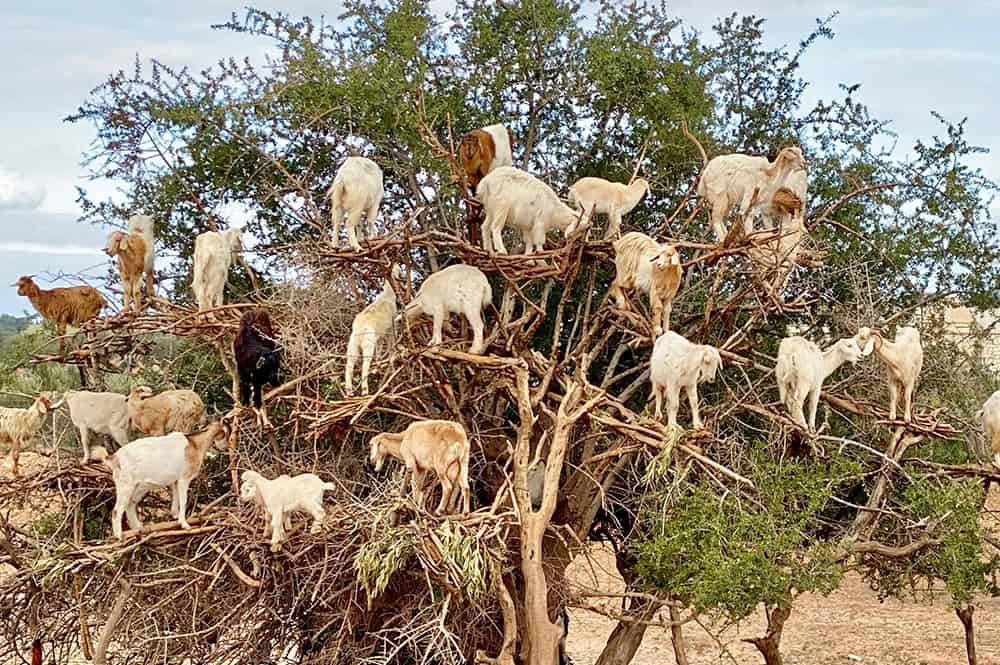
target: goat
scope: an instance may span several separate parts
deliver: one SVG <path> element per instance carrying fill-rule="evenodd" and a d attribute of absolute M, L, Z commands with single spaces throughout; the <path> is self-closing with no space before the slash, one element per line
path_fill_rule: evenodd
<path fill-rule="evenodd" d="M 373 437 L 370 443 L 370 460 L 377 472 L 381 470 L 386 456 L 403 461 L 417 505 L 424 506 L 423 485 L 426 471 L 433 470 L 442 486 L 442 497 L 434 513 L 439 514 L 452 506 L 454 489 L 457 484 L 462 496 L 464 513 L 470 512 L 469 465 L 470 445 L 464 428 L 460 423 L 444 420 L 426 420 L 412 423 L 401 433 L 382 433 Z"/>
<path fill-rule="evenodd" d="M 855 337 L 840 339 L 824 351 L 813 342 L 799 336 L 784 338 L 780 343 L 775 370 L 780 400 L 786 407 L 797 425 L 811 432 L 816 431 L 816 415 L 823 382 L 841 365 L 846 362 L 854 364 L 862 357 L 871 354 L 873 342 L 869 342 L 862 348 Z M 803 411 L 804 403 L 809 398 L 809 417 L 807 421 Z"/>
<path fill-rule="evenodd" d="M 468 181 L 471 192 L 474 196 L 480 183 L 487 174 L 500 167 L 513 165 L 512 149 L 514 145 L 514 137 L 511 131 L 501 124 L 495 124 L 483 128 L 471 130 L 462 137 L 458 149 L 459 161 Z"/>
<path fill-rule="evenodd" d="M 576 181 L 569 189 L 569 201 L 581 210 L 583 226 L 589 225 L 592 214 L 606 214 L 609 220 L 604 239 L 618 238 L 623 215 L 629 213 L 650 190 L 649 182 L 642 178 L 637 178 L 627 185 L 595 177 L 584 177 Z"/>
<path fill-rule="evenodd" d="M 801 248 L 803 242 L 808 236 L 805 227 L 802 201 L 790 188 L 782 187 L 777 190 L 772 197 L 770 207 L 780 219 L 777 236 L 767 240 L 759 246 L 753 246 L 748 249 L 748 254 L 755 263 L 774 271 L 773 290 L 775 295 L 779 297 L 786 287 L 789 279 L 799 260 L 805 253 Z"/>
<path fill-rule="evenodd" d="M 702 422 L 699 415 L 697 385 L 703 382 L 714 382 L 718 370 L 722 364 L 722 359 L 717 349 L 709 345 L 694 344 L 675 332 L 669 330 L 656 339 L 652 353 L 650 368 L 650 378 L 655 399 L 655 419 L 662 420 L 662 400 L 666 396 L 668 427 L 676 427 L 680 392 L 683 388 L 687 394 L 692 416 L 693 429 L 702 429 Z"/>
<path fill-rule="evenodd" d="M 240 251 L 242 244 L 242 230 L 237 228 L 230 228 L 223 232 L 210 231 L 202 233 L 195 239 L 194 266 L 192 285 L 199 311 L 220 307 L 224 300 L 224 292 L 229 270 L 234 258 Z"/>
<path fill-rule="evenodd" d="M 627 309 L 628 305 L 623 289 L 637 289 L 648 294 L 652 311 L 654 337 L 661 335 L 669 326 L 673 300 L 680 286 L 683 271 L 679 254 L 672 245 L 658 243 L 651 238 L 639 232 L 629 232 L 614 243 L 616 274 L 609 291 L 619 309 Z"/>
<path fill-rule="evenodd" d="M 443 324 L 448 316 L 453 313 L 462 313 L 473 329 L 474 339 L 469 351 L 473 354 L 482 354 L 485 348 L 482 310 L 492 303 L 492 289 L 486 276 L 477 268 L 463 264 L 456 264 L 447 267 L 427 277 L 417 294 L 404 309 L 404 317 L 408 323 L 424 315 L 431 316 L 433 320 L 432 346 L 441 345 Z"/>
<path fill-rule="evenodd" d="M 21 276 L 15 284 L 18 295 L 27 297 L 42 318 L 55 324 L 60 338 L 59 347 L 60 354 L 64 353 L 64 337 L 67 325 L 78 326 L 85 322 L 98 316 L 107 303 L 101 294 L 93 287 L 86 285 L 48 289 L 40 289 L 30 276 Z"/>
<path fill-rule="evenodd" d="M 49 398 L 41 395 L 36 398 L 31 406 L 26 408 L 0 407 L 0 443 L 10 444 L 12 461 L 12 472 L 14 476 L 19 476 L 19 454 L 22 447 L 38 435 L 42 426 L 44 416 L 53 409 Z"/>
<path fill-rule="evenodd" d="M 132 390 L 127 399 L 127 409 L 131 423 L 135 428 L 148 436 L 162 436 L 172 432 L 188 433 L 194 431 L 205 417 L 205 407 L 200 397 L 193 391 L 185 389 L 168 390 L 154 396 L 152 389 L 146 386 L 138 386 Z"/>
<path fill-rule="evenodd" d="M 112 528 L 115 538 L 122 539 L 122 515 L 127 515 L 130 529 L 139 530 L 143 526 L 136 509 L 140 501 L 151 489 L 168 486 L 172 488 L 171 515 L 176 518 L 183 529 L 189 529 L 185 511 L 189 484 L 199 475 L 207 450 L 212 446 L 221 451 L 227 448 L 230 431 L 228 424 L 218 420 L 199 433 L 187 434 L 176 431 L 166 435 L 137 439 L 110 455 L 99 445 L 92 453 L 94 459 L 103 463 L 111 470 L 116 489 L 116 501 L 112 514 Z"/>
<path fill-rule="evenodd" d="M 857 337 L 859 345 L 866 345 L 873 341 L 875 352 L 887 368 L 889 397 L 888 420 L 896 420 L 899 397 L 902 392 L 904 420 L 909 424 L 912 420 L 912 397 L 923 363 L 923 352 L 919 331 L 912 327 L 902 327 L 897 332 L 895 341 L 889 342 L 877 331 L 864 327 L 859 330 Z"/>
<path fill-rule="evenodd" d="M 982 424 L 984 433 L 989 440 L 993 456 L 992 462 L 995 467 L 1000 469 L 1000 389 L 992 394 L 984 404 L 978 415 Z"/>
<path fill-rule="evenodd" d="M 348 395 L 353 395 L 353 380 L 354 368 L 358 358 L 362 357 L 361 388 L 363 394 L 368 394 L 369 390 L 368 378 L 372 361 L 379 341 L 392 333 L 394 321 L 397 315 L 397 304 L 396 295 L 389 280 L 386 280 L 382 291 L 373 302 L 356 315 L 352 323 L 351 334 L 348 342 L 345 372 L 345 390 Z"/>
<path fill-rule="evenodd" d="M 128 444 L 129 416 L 127 397 L 118 393 L 108 392 L 74 391 L 63 392 L 62 400 L 52 406 L 53 410 L 63 404 L 67 404 L 72 423 L 79 430 L 83 453 L 83 463 L 90 461 L 89 432 L 110 435 L 120 447 Z"/>
<path fill-rule="evenodd" d="M 525 253 L 530 254 L 543 249 L 547 232 L 553 229 L 563 230 L 567 237 L 580 225 L 580 214 L 561 201 L 553 190 L 539 179 L 513 166 L 503 166 L 492 171 L 484 177 L 477 188 L 476 198 L 483 206 L 485 213 L 481 228 L 483 248 L 490 253 L 507 253 L 502 237 L 502 230 L 508 225 L 521 233 L 525 246 Z"/>
<path fill-rule="evenodd" d="M 118 268 L 123 287 L 123 312 L 127 312 L 131 304 L 137 314 L 143 310 L 142 303 L 142 276 L 144 268 L 145 254 L 145 241 L 141 235 L 116 231 L 110 234 L 104 250 L 109 257 L 117 257 Z"/>
<path fill-rule="evenodd" d="M 368 238 L 372 237 L 375 222 L 384 193 L 383 176 L 381 169 L 374 161 L 363 157 L 353 156 L 347 158 L 338 170 L 333 182 L 328 191 L 328 196 L 331 202 L 331 214 L 333 245 L 338 248 L 340 244 L 339 236 L 344 214 L 347 214 L 346 228 L 349 244 L 354 251 L 362 251 L 356 234 L 363 214 L 368 228 Z"/>
<path fill-rule="evenodd" d="M 155 295 L 153 286 L 154 278 L 155 248 L 154 219 L 148 215 L 138 214 L 129 218 L 127 228 L 129 234 L 141 236 L 144 242 L 145 256 L 143 270 L 145 274 L 146 294 L 147 299 L 151 302 Z"/>
<path fill-rule="evenodd" d="M 783 147 L 773 162 L 769 162 L 766 158 L 735 153 L 717 156 L 709 160 L 703 148 L 694 136 L 684 126 L 683 131 L 699 150 L 703 160 L 703 168 L 697 183 L 697 195 L 709 204 L 711 225 L 718 241 L 722 242 L 727 238 L 726 217 L 736 208 L 743 214 L 745 235 L 753 232 L 753 220 L 757 213 L 766 209 L 775 191 L 783 186 L 789 187 L 801 200 L 805 201 L 806 164 L 800 147 Z M 802 173 L 791 177 L 797 170 Z"/>
<path fill-rule="evenodd" d="M 245 501 L 255 500 L 264 510 L 265 529 L 264 538 L 271 537 L 271 551 L 278 551 L 290 527 L 289 514 L 294 511 L 308 512 L 313 518 L 311 533 L 320 534 L 325 516 L 323 505 L 323 492 L 336 489 L 336 484 L 322 481 L 316 474 L 306 473 L 291 477 L 283 475 L 271 480 L 252 470 L 246 470 L 241 476 L 240 498 Z"/>
<path fill-rule="evenodd" d="M 239 377 L 239 396 L 243 406 L 249 406 L 252 392 L 253 404 L 260 427 L 271 427 L 270 422 L 262 403 L 262 389 L 264 384 L 279 386 L 278 372 L 280 368 L 281 352 L 274 329 L 266 309 L 258 309 L 246 312 L 241 318 L 239 332 L 233 343 L 233 349 Z"/>

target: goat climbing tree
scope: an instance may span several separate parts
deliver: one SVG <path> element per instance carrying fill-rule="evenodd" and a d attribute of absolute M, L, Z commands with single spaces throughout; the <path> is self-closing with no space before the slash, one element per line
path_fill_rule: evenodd
<path fill-rule="evenodd" d="M 229 412 L 227 350 L 242 310 L 259 304 L 270 309 L 284 348 L 285 382 L 265 395 L 276 429 L 264 431 L 239 411 L 230 453 L 207 466 L 197 486 L 190 531 L 163 521 L 118 543 L 107 540 L 113 492 L 107 473 L 64 450 L 35 475 L 0 483 L 4 506 L 49 490 L 66 514 L 46 531 L 3 515 L 0 556 L 13 569 L 0 578 L 0 659 L 20 653 L 35 635 L 64 661 L 100 630 L 115 658 L 256 662 L 293 649 L 307 663 L 466 661 L 552 665 L 558 655 L 565 606 L 600 613 L 617 623 L 598 662 L 622 665 L 632 660 L 648 625 L 670 629 L 678 663 L 685 663 L 684 630 L 719 631 L 764 605 L 769 626 L 753 643 L 768 663 L 780 662 L 780 635 L 798 594 L 834 590 L 848 567 L 859 569 L 881 593 L 901 595 L 911 582 L 944 583 L 973 642 L 972 602 L 991 592 L 995 564 L 979 520 L 983 480 L 1000 478 L 970 454 L 980 440 L 971 418 L 991 380 L 936 328 L 930 308 L 952 294 L 980 307 L 996 305 L 998 239 L 986 216 L 995 185 L 969 166 L 964 126 L 941 121 L 946 136 L 921 142 L 907 163 L 878 148 L 886 130 L 853 96 L 803 109 L 797 52 L 763 49 L 761 19 L 729 17 L 717 25 L 718 46 L 704 45 L 659 8 L 608 5 L 590 28 L 574 2 L 464 3 L 442 22 L 423 1 L 397 3 L 354 2 L 332 23 L 250 11 L 220 27 L 274 42 L 275 65 L 266 69 L 232 59 L 197 75 L 158 64 L 112 75 L 69 119 L 96 125 L 97 140 L 88 160 L 94 177 L 125 181 L 128 199 L 83 202 L 86 221 L 115 225 L 137 207 L 156 217 L 159 242 L 180 255 L 176 274 L 185 275 L 195 234 L 222 225 L 221 206 L 238 202 L 256 212 L 246 230 L 258 240 L 248 256 L 260 275 L 253 289 L 244 268 L 234 269 L 230 304 L 204 315 L 191 309 L 186 276 L 160 283 L 173 299 L 145 316 L 114 316 L 91 324 L 92 340 L 40 361 L 84 363 L 107 372 L 139 367 L 168 333 L 221 356 L 217 373 L 185 372 L 186 356 L 172 362 L 218 413 Z M 453 147 L 460 132 L 500 120 L 517 136 L 516 162 L 561 190 L 579 175 L 625 180 L 639 168 L 654 190 L 624 223 L 679 247 L 687 275 L 674 305 L 672 327 L 691 340 L 719 347 L 724 363 L 718 382 L 702 391 L 705 431 L 668 431 L 647 409 L 652 329 L 641 297 L 622 312 L 605 296 L 614 271 L 612 248 L 593 231 L 554 241 L 534 256 L 491 256 L 469 241 Z M 783 292 L 775 291 L 774 267 L 752 261 L 766 234 L 716 243 L 691 191 L 701 160 L 681 129 L 683 117 L 710 152 L 771 153 L 789 141 L 802 144 L 811 171 L 807 221 L 814 264 L 796 272 Z M 874 363 L 840 370 L 827 384 L 820 435 L 806 438 L 777 404 L 772 372 L 777 344 L 790 325 L 816 340 L 852 335 L 861 324 L 885 328 L 917 317 L 925 331 L 926 362 L 913 425 L 885 421 L 883 381 Z M 403 328 L 378 364 L 371 395 L 347 398 L 340 383 L 351 319 L 400 265 L 400 303 L 433 271 L 456 260 L 481 268 L 495 288 L 485 355 L 471 355 L 457 325 L 442 348 L 429 348 L 427 324 Z M 460 420 L 473 440 L 474 513 L 437 519 L 399 495 L 396 474 L 375 475 L 365 462 L 369 437 L 429 416 Z M 282 553 L 269 552 L 251 508 L 235 501 L 237 472 L 249 468 L 271 475 L 314 471 L 339 484 L 322 535 L 294 531 Z M 340 160 L 354 150 L 376 159 L 385 172 L 387 193 L 376 237 L 358 254 L 329 244 L 324 193 Z M 611 540 L 626 589 L 617 596 L 565 574 L 595 536 Z M 533 506 L 527 491 L 529 468 L 546 462 L 542 502 Z M 833 35 L 826 19 L 801 47 Z M 165 520 L 165 505 L 151 496 L 148 509 Z"/>

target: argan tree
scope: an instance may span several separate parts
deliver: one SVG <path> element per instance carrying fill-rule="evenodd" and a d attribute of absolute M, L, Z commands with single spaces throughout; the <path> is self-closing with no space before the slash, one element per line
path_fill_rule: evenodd
<path fill-rule="evenodd" d="M 992 386 L 975 355 L 948 342 L 930 312 L 953 299 L 985 308 L 996 304 L 1000 248 L 988 211 L 996 186 L 966 162 L 976 151 L 959 123 L 940 119 L 942 135 L 920 141 L 905 161 L 888 150 L 889 130 L 845 86 L 843 98 L 803 106 L 799 59 L 815 40 L 833 38 L 833 18 L 822 19 L 795 51 L 763 47 L 764 20 L 731 16 L 717 23 L 711 46 L 657 4 L 603 2 L 591 16 L 575 1 L 546 0 L 518 3 L 463 1 L 445 18 L 419 0 L 353 3 L 336 19 L 300 19 L 253 9 L 216 27 L 274 45 L 266 64 L 233 57 L 197 73 L 153 62 L 111 75 L 67 120 L 92 124 L 97 138 L 85 161 L 92 177 L 123 182 L 124 197 L 99 202 L 81 190 L 84 222 L 116 227 L 139 208 L 155 217 L 160 244 L 178 257 L 161 279 L 173 297 L 148 316 L 108 318 L 93 325 L 96 340 L 60 360 L 117 370 L 150 351 L 135 340 L 178 334 L 225 361 L 241 310 L 269 307 L 284 349 L 284 383 L 266 394 L 276 428 L 264 432 L 220 391 L 228 376 L 185 371 L 186 385 L 215 392 L 212 407 L 236 423 L 229 454 L 207 465 L 197 487 L 191 531 L 165 520 L 111 543 L 107 523 L 113 492 L 107 472 L 61 454 L 35 476 L 0 484 L 0 496 L 15 504 L 31 492 L 58 488 L 66 519 L 45 531 L 4 518 L 0 554 L 13 571 L 0 579 L 1 657 L 20 656 L 36 636 L 61 659 L 79 648 L 97 660 L 255 662 L 285 652 L 309 663 L 468 662 L 551 665 L 560 657 L 565 606 L 601 611 L 617 621 L 599 663 L 630 663 L 649 624 L 671 629 L 677 662 L 685 664 L 684 628 L 697 622 L 710 631 L 765 607 L 768 632 L 753 641 L 767 663 L 781 663 L 780 636 L 798 593 L 833 591 L 847 569 L 859 569 L 883 594 L 904 595 L 920 581 L 945 584 L 967 628 L 973 662 L 972 603 L 992 587 L 996 561 L 977 517 L 985 480 L 1000 476 L 978 463 L 974 412 Z M 461 132 L 501 120 L 516 134 L 515 161 L 559 190 L 585 174 L 625 181 L 638 170 L 653 183 L 652 194 L 626 218 L 626 226 L 677 243 L 686 267 L 671 326 L 686 337 L 721 349 L 722 379 L 703 389 L 705 431 L 667 430 L 647 409 L 652 329 L 641 297 L 623 312 L 605 297 L 613 274 L 613 248 L 592 231 L 553 241 L 535 259 L 485 254 L 465 233 L 475 207 L 464 198 L 454 154 Z M 685 125 L 711 155 L 737 151 L 773 156 L 786 143 L 801 144 L 809 165 L 808 256 L 784 290 L 774 289 L 773 268 L 753 261 L 749 251 L 774 235 L 741 237 L 719 248 L 692 193 L 702 159 Z M 372 395 L 348 398 L 341 383 L 351 319 L 400 265 L 405 276 L 393 283 L 402 304 L 429 273 L 458 260 L 481 268 L 495 288 L 485 355 L 470 356 L 459 325 L 443 347 L 429 348 L 427 324 L 401 326 L 378 366 Z M 885 421 L 883 376 L 874 361 L 842 370 L 827 382 L 819 434 L 801 432 L 777 403 L 772 370 L 779 340 L 791 329 L 821 342 L 852 335 L 862 324 L 887 330 L 905 322 L 922 326 L 927 357 L 913 424 Z M 366 463 L 369 437 L 431 416 L 462 421 L 473 442 L 474 513 L 437 518 L 399 493 L 395 473 L 375 474 Z M 280 553 L 269 552 L 253 509 L 234 500 L 239 471 L 250 467 L 268 475 L 314 471 L 340 484 L 321 536 L 295 531 Z M 329 244 L 327 190 L 338 164 L 349 154 L 365 154 L 383 167 L 387 188 L 377 235 L 360 253 L 341 252 Z M 235 268 L 227 307 L 202 315 L 186 305 L 194 235 L 224 225 L 221 210 L 247 209 L 253 269 Z M 566 570 L 596 536 L 611 539 L 626 590 L 619 599 L 567 579 Z M 531 502 L 527 477 L 545 462 L 541 501 Z"/>

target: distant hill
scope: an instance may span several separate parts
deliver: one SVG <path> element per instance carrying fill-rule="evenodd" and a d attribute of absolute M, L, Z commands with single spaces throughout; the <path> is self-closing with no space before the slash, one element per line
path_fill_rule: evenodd
<path fill-rule="evenodd" d="M 9 338 L 16 335 L 27 328 L 31 323 L 31 317 L 25 316 L 15 316 L 7 314 L 0 314 L 0 344 Z"/>

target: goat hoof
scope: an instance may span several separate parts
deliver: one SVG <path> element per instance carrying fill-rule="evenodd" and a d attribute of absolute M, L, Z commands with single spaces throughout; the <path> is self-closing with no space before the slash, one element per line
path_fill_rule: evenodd
<path fill-rule="evenodd" d="M 281 549 L 281 545 L 279 544 L 272 544 L 270 547 L 271 552 L 276 553 L 280 551 Z"/>

